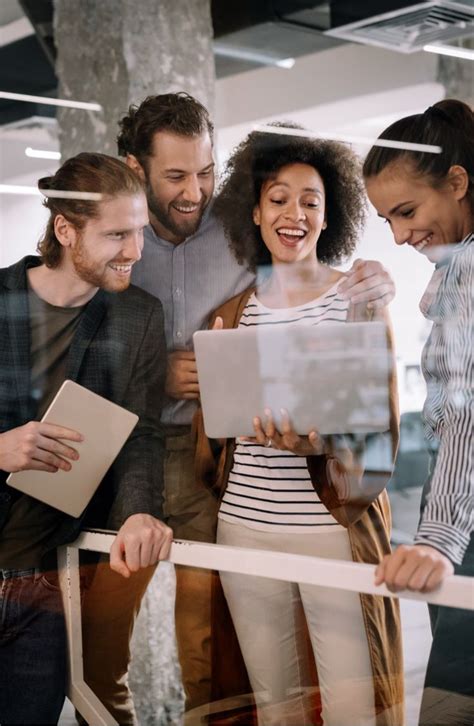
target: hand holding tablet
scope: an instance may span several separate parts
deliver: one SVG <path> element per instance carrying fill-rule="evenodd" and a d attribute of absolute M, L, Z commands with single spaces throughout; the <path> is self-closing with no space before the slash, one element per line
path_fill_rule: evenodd
<path fill-rule="evenodd" d="M 59 468 L 69 471 L 71 467 L 70 461 L 76 461 L 79 457 L 78 450 L 63 443 L 64 441 L 77 442 L 83 441 L 83 435 L 77 431 L 45 422 L 30 421 L 26 424 L 7 431 L 0 436 L 0 468 L 11 473 L 26 470 L 40 470 L 55 473 Z"/>
<path fill-rule="evenodd" d="M 103 478 L 138 421 L 138 416 L 70 380 L 64 382 L 44 416 L 42 422 L 30 422 L 24 427 L 32 437 L 30 458 L 23 463 L 39 461 L 39 465 L 15 467 L 15 472 L 8 477 L 7 482 L 10 486 L 74 517 L 79 517 L 89 502 Z M 75 441 L 74 449 L 63 441 Z M 65 435 L 64 440 L 60 437 L 62 431 Z M 54 432 L 54 438 L 47 437 Z"/>

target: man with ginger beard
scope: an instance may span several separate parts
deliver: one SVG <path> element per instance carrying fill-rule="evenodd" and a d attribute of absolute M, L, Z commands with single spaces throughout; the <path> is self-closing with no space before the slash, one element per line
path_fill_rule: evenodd
<path fill-rule="evenodd" d="M 100 154 L 81 154 L 65 162 L 54 176 L 39 180 L 51 216 L 38 247 L 40 257 L 29 256 L 0 272 L 0 335 L 2 342 L 0 389 L 0 609 L 2 616 L 0 635 L 0 723 L 57 723 L 64 702 L 67 670 L 64 617 L 57 576 L 56 548 L 75 539 L 83 526 L 110 526 L 119 531 L 110 550 L 110 569 L 122 590 L 151 570 L 158 560 L 167 557 L 173 532 L 156 517 L 162 516 L 162 471 L 163 449 L 159 423 L 166 362 L 161 303 L 145 292 L 129 286 L 132 267 L 140 258 L 148 215 L 144 186 L 123 162 Z M 7 473 L 25 470 L 70 471 L 79 457 L 84 434 L 39 420 L 65 379 L 70 379 L 139 415 L 139 421 L 83 514 L 76 519 L 6 485 Z M 57 191 L 95 192 L 100 199 L 63 198 Z"/>
<path fill-rule="evenodd" d="M 168 353 L 168 369 L 162 420 L 165 436 L 164 486 L 164 514 L 176 538 L 207 542 L 215 542 L 218 503 L 213 493 L 197 486 L 194 474 L 194 441 L 191 428 L 200 395 L 192 339 L 193 332 L 207 327 L 210 314 L 226 300 L 247 288 L 254 280 L 254 276 L 237 263 L 230 250 L 222 228 L 212 211 L 215 176 L 213 149 L 214 127 L 207 111 L 198 101 L 184 92 L 147 97 L 139 107 L 132 106 L 119 123 L 118 152 L 146 184 L 150 223 L 146 228 L 142 259 L 132 272 L 132 283 L 159 298 L 163 305 Z M 176 633 L 187 711 L 211 701 L 211 666 L 210 637 L 212 572 L 181 566 L 176 568 Z M 345 285 L 353 301 L 373 301 L 376 306 L 385 305 L 393 298 L 393 283 L 379 263 L 358 261 Z M 99 638 L 105 643 L 107 637 L 99 623 L 94 628 L 89 621 L 85 639 L 85 678 L 114 714 L 114 702 L 126 702 L 125 678 L 105 684 L 102 667 L 94 656 Z M 132 715 L 122 723 L 133 724 Z M 124 663 L 120 673 L 127 669 Z"/>

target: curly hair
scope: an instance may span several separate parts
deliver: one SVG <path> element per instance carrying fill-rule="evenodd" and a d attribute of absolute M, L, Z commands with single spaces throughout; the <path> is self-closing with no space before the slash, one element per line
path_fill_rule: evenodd
<path fill-rule="evenodd" d="M 134 155 L 142 165 L 146 165 L 147 160 L 152 152 L 152 144 L 155 133 L 165 131 L 188 137 L 199 136 L 207 131 L 212 142 L 213 138 L 214 127 L 207 110 L 201 103 L 187 93 L 179 92 L 147 97 L 139 106 L 131 105 L 127 114 L 119 122 L 120 132 L 117 138 L 118 152 L 119 156 Z"/>
<path fill-rule="evenodd" d="M 226 166 L 221 187 L 215 202 L 214 211 L 223 224 L 232 251 L 239 263 L 244 264 L 254 273 L 259 266 L 271 264 L 271 256 L 261 237 L 260 227 L 253 223 L 253 210 L 259 203 L 263 184 L 277 175 L 279 170 L 286 166 L 299 163 L 311 166 L 320 174 L 325 187 L 327 228 L 321 232 L 317 246 L 317 259 L 324 263 L 337 263 L 350 255 L 354 250 L 366 217 L 366 200 L 358 158 L 348 147 L 340 143 L 302 136 L 268 133 L 257 131 L 249 134 L 233 153 Z M 291 122 L 272 124 L 280 128 L 302 129 Z"/>

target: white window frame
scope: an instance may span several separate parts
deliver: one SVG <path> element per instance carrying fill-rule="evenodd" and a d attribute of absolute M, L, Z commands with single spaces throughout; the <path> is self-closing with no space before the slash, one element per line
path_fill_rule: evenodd
<path fill-rule="evenodd" d="M 474 610 L 474 578 L 458 576 L 447 577 L 437 591 L 426 594 L 404 591 L 394 594 L 384 586 L 374 586 L 374 565 L 277 552 L 249 549 L 175 539 L 171 547 L 169 563 L 264 577 L 291 582 L 310 584 L 364 593 L 429 602 L 434 604 Z M 119 726 L 84 680 L 82 650 L 82 635 L 79 566 L 79 549 L 108 554 L 115 536 L 112 532 L 97 530 L 83 532 L 76 541 L 58 550 L 59 575 L 65 613 L 68 649 L 69 682 L 67 695 L 74 706 L 88 722 L 98 726 Z"/>

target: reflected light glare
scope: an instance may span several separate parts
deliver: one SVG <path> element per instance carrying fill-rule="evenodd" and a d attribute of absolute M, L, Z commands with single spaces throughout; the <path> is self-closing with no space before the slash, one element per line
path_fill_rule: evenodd
<path fill-rule="evenodd" d="M 423 50 L 427 52 L 449 56 L 469 60 L 474 61 L 474 50 L 469 49 L 443 45 L 431 45 L 424 45 Z"/>
<path fill-rule="evenodd" d="M 223 43 L 214 43 L 214 53 L 219 56 L 227 57 L 261 64 L 263 65 L 274 66 L 285 69 L 291 69 L 295 64 L 295 59 L 290 57 L 286 58 L 282 58 L 245 48 L 227 45 Z"/>
<path fill-rule="evenodd" d="M 101 111 L 102 107 L 100 104 L 92 102 L 71 101 L 69 100 L 24 94 L 14 93 L 4 91 L 0 91 L 0 99 L 15 100 L 13 101 L 31 102 L 41 104 L 80 109 L 84 110 Z"/>
<path fill-rule="evenodd" d="M 40 191 L 37 187 L 31 186 L 16 185 L 0 184 L 0 194 L 28 195 L 39 196 L 44 196 L 54 198 L 61 198 L 82 200 L 91 201 L 101 201 L 103 196 L 103 195 L 99 193 L 59 190 L 44 190 Z"/>
<path fill-rule="evenodd" d="M 46 150 L 34 149 L 30 147 L 25 147 L 25 154 L 27 157 L 34 158 L 46 159 L 59 160 L 61 159 L 61 153 L 58 151 L 50 151 Z"/>
<path fill-rule="evenodd" d="M 40 193 L 36 187 L 28 186 L 11 185 L 5 184 L 0 184 L 0 194 L 6 194 L 29 195 L 39 195 Z"/>
<path fill-rule="evenodd" d="M 255 125 L 253 130 L 265 133 L 294 136 L 306 138 L 315 138 L 324 139 L 368 146 L 382 146 L 382 147 L 437 154 L 442 152 L 442 147 L 434 145 L 421 144 L 384 139 L 362 137 L 343 134 L 337 134 L 325 131 L 314 131 L 302 129 L 297 129 L 281 126 L 276 127 L 267 125 Z"/>
<path fill-rule="evenodd" d="M 295 59 L 293 58 L 287 58 L 276 62 L 276 66 L 287 69 L 291 69 L 295 64 Z"/>

